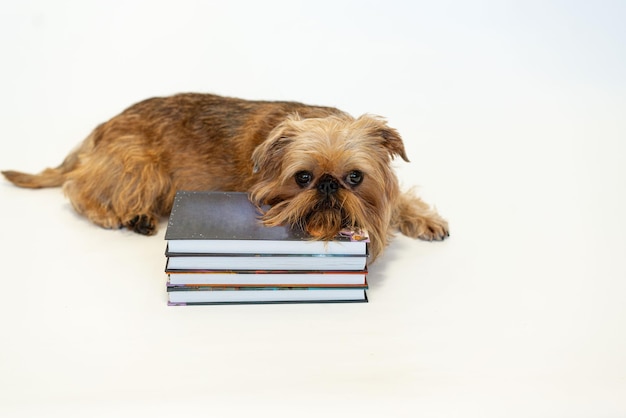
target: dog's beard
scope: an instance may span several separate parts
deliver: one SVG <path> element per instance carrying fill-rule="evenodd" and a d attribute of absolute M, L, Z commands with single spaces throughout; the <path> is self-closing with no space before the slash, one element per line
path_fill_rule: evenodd
<path fill-rule="evenodd" d="M 362 211 L 357 199 L 347 195 L 343 199 L 332 196 L 319 200 L 309 212 L 305 220 L 305 229 L 312 237 L 323 240 L 330 240 L 337 236 L 341 230 L 345 228 L 354 229 L 362 225 L 363 216 Z"/>
<path fill-rule="evenodd" d="M 348 192 L 339 193 L 325 198 L 321 197 L 317 191 L 310 190 L 301 192 L 290 198 L 283 197 L 264 213 L 263 219 L 264 225 L 271 226 L 289 224 L 308 233 L 313 238 L 323 240 L 330 240 L 336 237 L 343 228 L 362 228 L 366 226 L 365 206 L 359 198 Z"/>

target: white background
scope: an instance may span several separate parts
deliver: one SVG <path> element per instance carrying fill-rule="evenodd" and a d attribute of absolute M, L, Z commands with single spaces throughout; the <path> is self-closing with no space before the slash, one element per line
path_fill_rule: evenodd
<path fill-rule="evenodd" d="M 626 44 L 626 3 L 619 1 L 442 1 L 174 1 L 3 1 L 0 7 L 0 168 L 35 172 L 56 164 L 98 124 L 143 98 L 185 91 L 210 92 L 252 99 L 285 99 L 339 107 L 357 116 L 366 112 L 383 115 L 403 136 L 411 163 L 395 162 L 403 186 L 414 186 L 450 220 L 451 238 L 443 243 L 424 243 L 397 236 L 381 260 L 370 268 L 370 304 L 326 305 L 166 307 L 163 224 L 157 237 L 148 238 L 125 231 L 103 231 L 75 214 L 59 189 L 25 191 L 0 180 L 2 284 L 0 310 L 0 413 L 3 417 L 66 416 L 201 416 L 626 417 Z"/>

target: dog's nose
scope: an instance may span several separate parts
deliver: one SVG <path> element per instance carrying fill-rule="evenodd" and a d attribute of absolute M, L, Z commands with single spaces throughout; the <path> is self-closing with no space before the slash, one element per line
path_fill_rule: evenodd
<path fill-rule="evenodd" d="M 339 184 L 336 179 L 329 175 L 325 175 L 320 181 L 317 186 L 319 192 L 327 196 L 336 193 L 339 188 Z"/>

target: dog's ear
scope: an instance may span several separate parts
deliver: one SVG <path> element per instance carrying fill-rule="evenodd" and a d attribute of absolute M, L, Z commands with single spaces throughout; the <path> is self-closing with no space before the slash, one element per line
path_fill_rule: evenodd
<path fill-rule="evenodd" d="M 393 158 L 397 155 L 401 157 L 404 161 L 409 162 L 402 139 L 397 130 L 388 126 L 386 122 L 383 118 L 366 114 L 358 118 L 358 121 L 363 121 L 369 126 L 372 134 L 380 138 L 382 144 L 387 150 L 391 158 Z"/>
<path fill-rule="evenodd" d="M 289 116 L 272 130 L 265 141 L 256 147 L 252 154 L 253 168 L 253 173 L 257 173 L 263 170 L 269 170 L 276 173 L 280 168 L 279 165 L 282 161 L 282 156 L 287 146 L 293 141 L 293 137 L 295 133 L 293 124 L 302 119 L 297 113 Z"/>
<path fill-rule="evenodd" d="M 390 153 L 392 157 L 398 154 L 405 162 L 410 162 L 407 156 L 402 139 L 397 130 L 389 127 L 385 123 L 385 127 L 380 130 L 379 133 L 383 139 L 383 143 Z"/>

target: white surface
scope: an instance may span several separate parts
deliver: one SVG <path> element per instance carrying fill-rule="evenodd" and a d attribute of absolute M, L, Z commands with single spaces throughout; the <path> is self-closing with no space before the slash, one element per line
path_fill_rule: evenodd
<path fill-rule="evenodd" d="M 403 185 L 414 186 L 450 220 L 451 239 L 434 245 L 398 237 L 370 273 L 369 304 L 323 305 L 166 307 L 163 224 L 158 237 L 146 238 L 128 232 L 101 230 L 75 215 L 59 189 L 27 191 L 0 182 L 3 281 L 0 320 L 0 416 L 68 416 L 250 416 L 611 417 L 626 417 L 626 196 L 626 10 L 623 2 L 336 2 L 44 1 L 4 2 L 0 8 L 1 83 L 0 168 L 34 171 L 56 164 L 97 124 L 142 98 L 184 91 L 206 91 L 249 98 L 288 99 L 337 106 L 356 115 L 366 112 L 384 115 L 403 135 L 412 164 L 396 163 Z"/>

